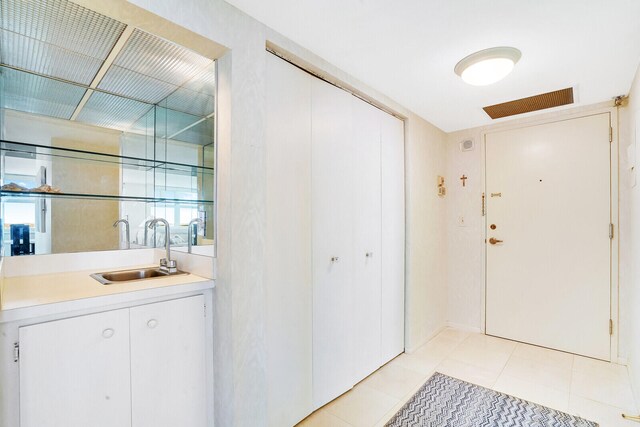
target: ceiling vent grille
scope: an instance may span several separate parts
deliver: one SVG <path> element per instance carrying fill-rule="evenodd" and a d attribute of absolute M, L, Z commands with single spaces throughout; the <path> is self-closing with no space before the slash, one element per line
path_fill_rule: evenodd
<path fill-rule="evenodd" d="M 574 103 L 573 88 L 567 88 L 559 90 L 503 103 L 485 107 L 482 108 L 492 119 L 496 119 L 526 113 L 546 109 Z"/>

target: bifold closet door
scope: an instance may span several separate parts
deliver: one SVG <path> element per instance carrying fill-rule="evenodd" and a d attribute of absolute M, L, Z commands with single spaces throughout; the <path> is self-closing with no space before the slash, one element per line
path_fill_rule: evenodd
<path fill-rule="evenodd" d="M 312 181 L 313 301 L 313 402 L 315 408 L 320 407 L 351 388 L 354 383 L 354 368 L 353 345 L 354 336 L 353 317 L 353 172 L 354 165 L 352 127 L 352 96 L 346 92 L 318 79 L 312 79 Z"/>
<path fill-rule="evenodd" d="M 352 170 L 354 186 L 353 200 L 354 264 L 354 286 L 353 323 L 355 330 L 354 345 L 355 368 L 355 382 L 362 380 L 381 366 L 381 262 L 382 258 L 381 243 L 381 159 L 380 109 L 352 96 L 352 121 L 355 159 Z"/>
<path fill-rule="evenodd" d="M 381 156 L 382 190 L 381 194 L 382 206 L 382 280 L 381 349 L 382 363 L 385 363 L 404 351 L 405 244 L 405 201 L 404 168 L 404 122 L 391 115 L 380 111 L 381 139 Z"/>
<path fill-rule="evenodd" d="M 267 228 L 266 249 L 267 349 L 268 417 L 270 426 L 290 426 L 296 424 L 312 412 L 312 301 L 311 222 L 311 76 L 274 55 L 267 54 L 267 118 L 266 122 L 267 178 Z"/>

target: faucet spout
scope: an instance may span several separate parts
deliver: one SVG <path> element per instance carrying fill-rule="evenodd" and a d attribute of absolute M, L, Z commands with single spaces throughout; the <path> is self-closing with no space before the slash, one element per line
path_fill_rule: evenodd
<path fill-rule="evenodd" d="M 188 253 L 192 253 L 192 240 L 191 236 L 193 223 L 194 224 L 196 224 L 196 227 L 202 227 L 204 226 L 204 222 L 199 218 L 194 218 L 189 222 L 187 231 L 188 249 Z M 196 233 L 197 235 L 197 230 Z"/>
<path fill-rule="evenodd" d="M 117 228 L 120 223 L 124 224 L 125 225 L 126 237 L 126 249 L 130 249 L 130 229 L 128 220 L 124 219 L 119 219 L 113 223 L 113 228 Z"/>
<path fill-rule="evenodd" d="M 167 220 L 161 218 L 157 218 L 150 221 L 147 227 L 150 229 L 154 227 L 158 223 L 162 223 L 165 227 L 165 242 L 166 258 L 160 260 L 160 269 L 167 272 L 172 273 L 177 273 L 177 263 L 175 260 L 171 260 L 170 243 L 170 226 Z"/>

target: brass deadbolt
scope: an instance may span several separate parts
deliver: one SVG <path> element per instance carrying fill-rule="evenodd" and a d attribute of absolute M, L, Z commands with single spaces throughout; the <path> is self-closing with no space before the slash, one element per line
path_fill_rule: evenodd
<path fill-rule="evenodd" d="M 494 224 L 491 224 L 490 227 L 493 231 L 494 230 L 498 227 Z"/>

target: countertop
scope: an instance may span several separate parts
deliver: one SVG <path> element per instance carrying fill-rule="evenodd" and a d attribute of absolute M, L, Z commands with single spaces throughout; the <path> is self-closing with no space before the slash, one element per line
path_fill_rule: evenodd
<path fill-rule="evenodd" d="M 116 303 L 149 297 L 156 297 L 178 292 L 186 292 L 214 287 L 213 281 L 190 273 L 179 275 L 105 285 L 103 285 L 89 275 L 111 270 L 86 270 L 70 272 L 27 276 L 5 277 L 3 283 L 3 290 L 0 311 L 0 321 L 8 321 L 69 310 L 96 307 L 110 303 Z M 144 265 L 114 269 L 112 271 L 154 267 L 157 265 Z"/>

